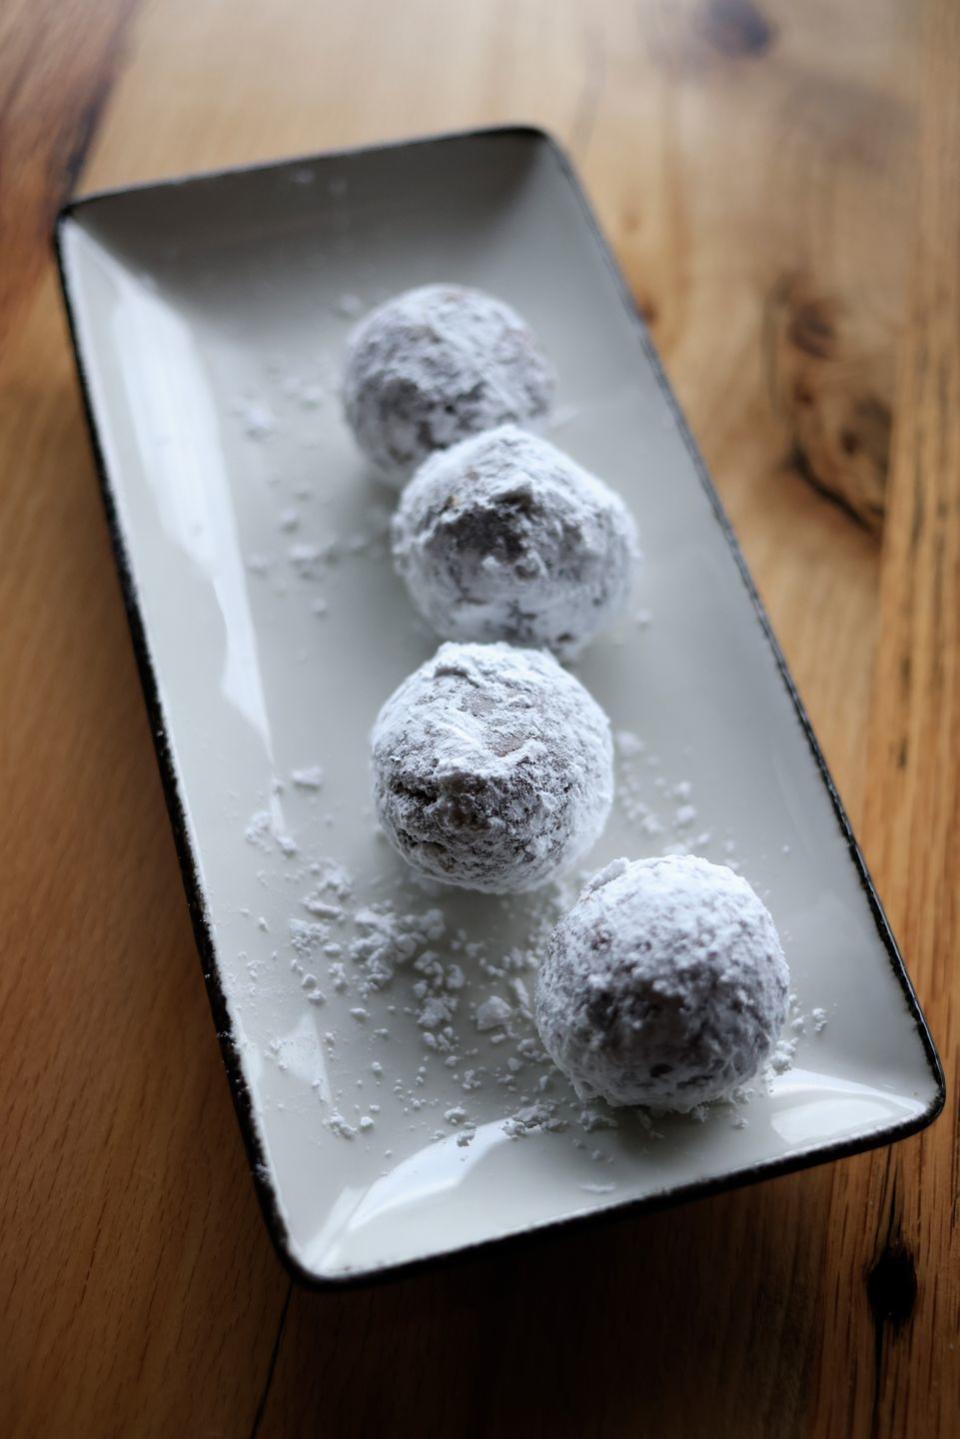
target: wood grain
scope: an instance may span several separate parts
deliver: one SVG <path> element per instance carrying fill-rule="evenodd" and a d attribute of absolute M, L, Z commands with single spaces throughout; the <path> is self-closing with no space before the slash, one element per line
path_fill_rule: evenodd
<path fill-rule="evenodd" d="M 910 0 L 523 1 L 304 4 L 304 0 L 159 0 L 129 9 L 11 1 L 0 19 L 0 152 L 5 265 L 0 293 L 0 534 L 0 738 L 6 819 L 0 838 L 0 1102 L 5 1121 L 0 1193 L 0 1433 L 16 1435 L 569 1435 L 952 1435 L 960 1412 L 955 1107 L 926 1135 L 884 1152 L 653 1217 L 372 1291 L 327 1297 L 291 1291 L 260 1224 L 207 1010 L 104 529 L 47 250 L 46 231 L 76 154 L 83 188 L 436 129 L 522 119 L 544 124 L 572 149 L 722 492 L 855 824 L 859 825 L 953 1080 L 959 1042 L 949 963 L 957 928 L 960 585 L 960 224 L 957 18 L 951 0 L 930 0 L 927 26 Z"/>
<path fill-rule="evenodd" d="M 24 311 L 47 258 L 48 239 L 54 216 L 75 185 L 115 73 L 125 27 L 137 0 L 102 0 L 94 7 L 77 0 L 37 5 L 30 0 L 6 0 L 0 11 L 0 252 L 0 349 Z"/>
<path fill-rule="evenodd" d="M 881 630 L 869 740 L 870 781 L 865 802 L 864 839 L 874 875 L 934 1023 L 949 1087 L 957 1082 L 960 1012 L 957 1000 L 956 955 L 960 939 L 960 267 L 960 93 L 956 84 L 960 41 L 960 10 L 948 0 L 929 5 L 923 53 L 914 254 L 896 397 L 896 427 L 883 555 Z M 848 1222 L 831 1237 L 825 1356 L 834 1348 L 855 1359 L 854 1380 L 846 1397 L 819 1387 L 824 1429 L 905 1436 L 956 1433 L 960 1424 L 960 1363 L 957 1356 L 960 1237 L 957 1208 L 960 1156 L 955 1100 L 943 1120 L 912 1143 L 840 1171 L 835 1207 L 837 1221 L 864 1208 L 869 1221 L 856 1232 Z M 874 1330 L 852 1326 L 841 1299 L 866 1274 Z"/>

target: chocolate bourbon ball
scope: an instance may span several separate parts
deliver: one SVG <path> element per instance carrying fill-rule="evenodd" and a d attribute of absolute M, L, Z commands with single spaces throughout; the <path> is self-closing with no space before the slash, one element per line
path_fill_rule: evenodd
<path fill-rule="evenodd" d="M 551 649 L 562 658 L 571 658 L 620 612 L 628 598 L 637 551 L 635 524 L 618 494 L 547 441 L 509 424 L 468 439 L 427 459 L 403 492 L 392 526 L 393 556 L 415 607 L 440 636 L 451 639 L 510 642 Z"/>
<path fill-rule="evenodd" d="M 756 1074 L 774 1050 L 787 1013 L 789 972 L 772 918 L 748 882 L 726 867 L 686 855 L 611 864 L 594 878 L 553 932 L 537 977 L 536 1022 L 544 1046 L 559 1068 L 570 1078 L 581 1097 L 601 1097 L 613 1105 L 641 1105 L 680 1112 L 722 1097 Z"/>
<path fill-rule="evenodd" d="M 437 284 L 407 291 L 376 309 L 357 326 L 349 340 L 342 389 L 346 417 L 359 446 L 389 480 L 398 485 L 432 452 L 447 448 L 466 437 L 509 421 L 523 423 L 544 416 L 550 408 L 554 385 L 553 370 L 542 355 L 531 329 L 511 307 L 481 292 L 457 286 Z"/>
<path fill-rule="evenodd" d="M 377 812 L 386 835 L 402 856 L 421 873 L 460 887 L 498 893 L 533 889 L 586 854 L 603 830 L 613 797 L 612 743 L 608 718 L 582 685 L 547 653 L 508 646 L 448 643 L 400 685 L 381 711 L 372 731 L 373 788 Z"/>

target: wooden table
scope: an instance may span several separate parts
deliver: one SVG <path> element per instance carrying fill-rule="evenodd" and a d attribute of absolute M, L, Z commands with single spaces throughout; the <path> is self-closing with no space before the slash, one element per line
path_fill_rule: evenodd
<path fill-rule="evenodd" d="M 319 0 L 7 0 L 0 13 L 0 330 L 2 862 L 0 866 L 0 1434 L 23 1436 L 587 1436 L 952 1435 L 960 1432 L 957 1104 L 929 1131 L 901 1146 L 680 1209 L 390 1286 L 327 1297 L 294 1291 L 268 1244 L 248 1176 L 200 976 L 90 458 L 48 245 L 55 209 L 71 192 L 300 151 L 475 124 L 526 119 L 550 127 L 573 152 L 712 468 L 887 905 L 953 1084 L 957 1076 L 960 838 L 960 7 L 952 0 L 694 0 L 690 3 L 614 0 L 365 0 L 339 5 Z"/>

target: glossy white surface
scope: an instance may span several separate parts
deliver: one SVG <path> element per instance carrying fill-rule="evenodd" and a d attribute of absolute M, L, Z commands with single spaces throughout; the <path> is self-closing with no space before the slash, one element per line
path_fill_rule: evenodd
<path fill-rule="evenodd" d="M 936 1102 L 937 1084 L 805 736 L 693 460 L 575 189 L 551 146 L 531 134 L 496 134 L 322 159 L 105 197 L 80 207 L 61 232 L 65 273 L 104 460 L 140 607 L 223 986 L 290 1255 L 319 1279 L 373 1270 L 857 1141 L 918 1120 Z M 457 1030 L 475 1053 L 450 1068 L 424 1048 L 409 969 L 368 1002 L 352 988 L 337 994 L 320 944 L 301 962 L 290 943 L 290 919 L 315 920 L 300 902 L 317 884 L 307 865 L 330 856 L 353 875 L 351 909 L 388 897 L 402 910 L 443 909 L 449 938 L 461 925 L 492 961 L 533 935 L 544 901 L 422 892 L 375 834 L 369 798 L 367 730 L 382 701 L 435 644 L 415 618 L 377 537 L 395 497 L 368 476 L 341 419 L 334 384 L 353 313 L 407 286 L 446 279 L 484 288 L 514 304 L 537 330 L 561 377 L 554 441 L 621 491 L 637 516 L 646 558 L 628 618 L 575 666 L 619 729 L 639 735 L 646 749 L 620 757 L 621 797 L 589 867 L 684 841 L 715 860 L 734 859 L 768 903 L 781 930 L 801 1013 L 825 1009 L 826 1029 L 799 1034 L 794 1066 L 741 1109 L 719 1106 L 701 1123 L 673 1118 L 649 1133 L 635 1116 L 587 1136 L 578 1125 L 511 1139 L 502 1124 L 534 1092 L 541 1069 L 525 1065 L 511 1090 L 493 1079 L 465 1093 L 464 1069 L 502 1068 L 516 1047 L 475 1031 L 471 1005 L 506 988 L 464 957 Z M 297 852 L 244 838 L 252 817 L 264 810 Z M 478 1131 L 467 1146 L 444 1113 L 461 1104 Z M 327 1125 L 337 1111 L 355 1128 L 364 1113 L 374 1125 L 345 1140 Z M 291 773 L 318 764 L 326 774 L 320 790 L 291 783 Z M 343 553 L 328 564 L 313 551 L 334 539 Z M 311 1004 L 304 980 L 312 972 L 327 1001 Z M 574 1117 L 559 1078 L 545 1092 Z M 665 832 L 649 833 L 640 804 L 661 817 Z M 347 922 L 327 942 L 350 941 Z"/>

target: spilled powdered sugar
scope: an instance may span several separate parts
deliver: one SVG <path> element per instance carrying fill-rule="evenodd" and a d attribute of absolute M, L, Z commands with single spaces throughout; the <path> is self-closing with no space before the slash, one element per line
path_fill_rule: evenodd
<path fill-rule="evenodd" d="M 538 962 L 555 922 L 567 911 L 579 888 L 580 878 L 549 886 L 524 903 L 523 938 L 505 948 L 466 930 L 451 917 L 448 897 L 416 901 L 373 897 L 359 902 L 351 875 L 331 856 L 304 861 L 296 854 L 286 859 L 299 898 L 280 951 L 307 1006 L 323 1012 L 326 1028 L 322 1043 L 328 1054 L 327 1079 L 313 1085 L 321 1108 L 317 1120 L 340 1140 L 375 1143 L 387 1113 L 392 1137 L 399 1122 L 426 1143 L 450 1137 L 458 1149 L 470 1147 L 481 1126 L 497 1121 L 504 1137 L 519 1143 L 541 1135 L 572 1144 L 597 1165 L 610 1165 L 613 1152 L 589 1138 L 619 1128 L 622 1115 L 599 1102 L 583 1103 L 544 1051 L 531 1015 Z M 735 1129 L 747 1125 L 750 1100 L 790 1067 L 800 1033 L 819 1034 L 827 1017 L 819 1009 L 801 1017 L 793 994 L 787 1026 L 765 1072 L 711 1108 L 727 1112 Z M 654 1110 L 631 1110 L 631 1122 L 650 1144 L 661 1138 L 661 1118 Z M 355 1057 L 338 1076 L 339 1053 L 366 1046 L 365 1068 L 357 1079 Z M 686 1122 L 704 1122 L 709 1110 L 697 1105 Z M 266 1056 L 283 1065 L 282 1043 Z M 594 1192 L 607 1192 L 605 1180 Z"/>
<path fill-rule="evenodd" d="M 636 831 L 641 852 L 653 851 L 666 854 L 701 854 L 718 842 L 723 861 L 730 869 L 738 870 L 735 840 L 727 833 L 722 839 L 710 829 L 701 828 L 700 812 L 694 800 L 692 783 L 685 779 L 673 781 L 663 773 L 661 760 L 635 732 L 622 729 L 614 733 L 616 762 L 616 803 L 630 827 Z"/>

